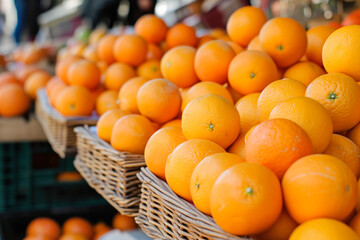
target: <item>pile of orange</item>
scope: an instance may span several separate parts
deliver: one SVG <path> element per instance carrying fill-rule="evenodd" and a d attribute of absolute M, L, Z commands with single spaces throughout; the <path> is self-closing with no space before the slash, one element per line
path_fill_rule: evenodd
<path fill-rule="evenodd" d="M 27 227 L 26 232 L 26 236 L 23 240 L 92 240 L 98 240 L 102 236 L 113 229 L 117 229 L 121 231 L 126 231 L 133 230 L 137 228 L 137 226 L 133 218 L 118 213 L 114 217 L 112 223 L 112 228 L 103 222 L 99 222 L 93 225 L 87 220 L 83 218 L 79 217 L 73 217 L 66 220 L 63 224 L 62 229 L 56 221 L 50 218 L 44 217 L 40 217 L 35 219 L 31 221 Z"/>

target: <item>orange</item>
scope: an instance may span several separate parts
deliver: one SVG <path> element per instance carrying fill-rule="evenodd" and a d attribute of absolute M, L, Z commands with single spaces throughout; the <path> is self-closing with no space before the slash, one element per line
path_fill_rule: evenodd
<path fill-rule="evenodd" d="M 228 75 L 228 79 L 231 86 L 233 88 L 238 92 L 243 95 L 245 95 L 256 92 L 260 92 L 269 84 L 278 78 L 277 68 L 275 64 L 271 58 L 263 52 L 255 51 L 243 51 L 237 55 L 232 61 L 229 67 Z"/>
<path fill-rule="evenodd" d="M 247 47 L 247 50 L 253 50 L 260 51 L 264 51 L 260 43 L 259 35 L 257 35 L 257 36 L 253 38 L 250 42 Z"/>
<path fill-rule="evenodd" d="M 148 14 L 141 16 L 136 22 L 134 27 L 136 34 L 137 34 L 142 37 L 147 41 L 151 43 L 159 43 L 165 39 L 167 31 L 167 26 L 165 22 L 160 18 L 152 14 Z"/>
<path fill-rule="evenodd" d="M 106 223 L 102 222 L 97 222 L 99 223 L 96 223 L 93 227 L 95 233 L 100 232 L 104 230 L 111 230 L 111 229 Z"/>
<path fill-rule="evenodd" d="M 232 41 L 244 47 L 246 47 L 253 38 L 259 34 L 260 30 L 267 20 L 267 18 L 263 11 L 259 8 L 254 7 L 250 6 L 246 6 L 239 9 L 234 12 L 230 17 L 227 23 L 227 31 Z"/>
<path fill-rule="evenodd" d="M 90 239 L 86 237 L 82 234 L 72 233 L 66 233 L 68 234 L 64 234 L 58 239 L 61 240 L 87 240 Z"/>
<path fill-rule="evenodd" d="M 360 25 L 360 10 L 358 9 L 353 11 L 344 18 L 341 24 L 343 25 L 341 26 L 356 25 Z"/>
<path fill-rule="evenodd" d="M 267 120 L 270 114 L 274 107 L 283 101 L 296 97 L 305 95 L 306 87 L 304 84 L 296 80 L 288 79 L 281 79 L 283 80 L 278 80 L 271 83 L 262 91 L 258 100 L 257 105 L 257 114 L 258 118 L 261 122 Z"/>
<path fill-rule="evenodd" d="M 165 170 L 165 174 L 166 180 L 172 190 L 181 197 L 188 201 L 192 201 L 190 190 L 190 186 L 191 176 L 193 172 L 196 167 L 205 157 L 215 153 L 225 152 L 225 150 L 221 147 L 215 143 L 208 140 L 202 139 L 192 139 L 179 144 L 169 156 L 167 160 Z"/>
<path fill-rule="evenodd" d="M 48 94 L 49 100 L 51 105 L 55 106 L 55 104 L 57 97 L 61 91 L 65 89 L 67 86 L 64 82 L 59 79 L 59 82 L 58 80 L 52 89 L 51 87 L 51 91 L 48 92 Z"/>
<path fill-rule="evenodd" d="M 101 72 L 97 65 L 95 63 L 88 60 L 81 60 L 74 62 L 70 67 L 69 66 L 67 78 L 68 76 L 68 81 L 70 85 L 81 86 L 88 88 L 89 90 L 93 90 L 97 88 L 100 83 Z"/>
<path fill-rule="evenodd" d="M 357 184 L 358 188 L 358 200 L 356 206 L 356 212 L 359 213 L 360 211 L 360 180 L 358 180 L 358 186 Z"/>
<path fill-rule="evenodd" d="M 20 81 L 16 78 L 15 74 L 11 72 L 3 72 L 1 73 L 0 74 L 0 88 L 5 85 L 8 84 L 16 84 L 21 85 Z"/>
<path fill-rule="evenodd" d="M 340 132 L 351 129 L 353 127 L 360 121 L 360 86 L 350 77 L 341 73 L 329 73 L 316 78 L 307 88 L 305 96 L 315 99 L 323 105 L 330 114 L 335 132 Z"/>
<path fill-rule="evenodd" d="M 355 177 L 351 170 L 344 162 L 333 156 L 322 154 L 316 154 L 304 157 L 295 162 L 284 175 L 282 183 L 284 199 L 288 212 L 296 222 L 301 223 L 318 218 L 331 218 L 339 220 L 344 220 L 354 209 L 356 205 L 358 196 L 357 182 Z"/>
<path fill-rule="evenodd" d="M 71 182 L 83 180 L 82 176 L 78 172 L 74 171 L 64 171 L 66 172 L 62 172 L 56 175 L 56 181 L 61 182 Z"/>
<path fill-rule="evenodd" d="M 337 240 L 344 240 L 342 239 L 351 240 L 357 240 L 360 238 L 356 234 L 350 227 L 339 221 L 331 219 L 323 218 L 318 219 L 314 219 L 302 224 L 296 228 L 290 236 L 289 240 L 306 240 L 310 239 L 323 240 L 330 240 L 328 239 Z"/>
<path fill-rule="evenodd" d="M 69 83 L 68 78 L 68 71 L 71 65 L 76 62 L 82 59 L 82 57 L 74 55 L 70 55 L 62 59 L 56 63 L 55 68 L 55 72 L 57 77 L 58 77 L 67 84 Z"/>
<path fill-rule="evenodd" d="M 68 86 L 63 89 L 57 96 L 55 102 L 55 107 L 62 115 L 67 116 L 87 116 L 91 115 L 94 108 L 95 103 L 90 92 L 86 88 L 79 86 Z"/>
<path fill-rule="evenodd" d="M 149 43 L 148 46 L 148 48 L 146 58 L 148 60 L 161 60 L 163 53 L 162 49 L 157 45 Z"/>
<path fill-rule="evenodd" d="M 333 130 L 332 122 L 329 114 L 325 108 L 318 102 L 310 98 L 304 97 L 296 97 L 284 101 L 279 104 L 274 108 L 270 114 L 269 119 L 282 118 L 290 120 L 294 122 L 304 129 L 310 138 L 312 142 L 314 153 L 322 153 L 326 149 L 330 142 Z"/>
<path fill-rule="evenodd" d="M 278 17 L 270 20 L 264 25 L 260 32 L 259 37 L 261 45 L 265 52 L 271 56 L 274 60 L 278 67 L 288 67 L 297 62 L 305 53 L 307 45 L 307 38 L 305 30 L 303 26 L 299 23 L 291 18 Z"/>
<path fill-rule="evenodd" d="M 89 46 L 85 47 L 84 51 L 82 52 L 82 56 L 86 59 L 90 61 L 97 62 L 99 59 L 97 53 L 97 46 L 95 45 L 87 45 Z"/>
<path fill-rule="evenodd" d="M 339 22 L 333 21 L 331 21 L 326 24 L 336 29 L 343 27 Z"/>
<path fill-rule="evenodd" d="M 117 39 L 117 35 L 107 34 L 100 39 L 98 44 L 97 47 L 97 53 L 100 60 L 103 61 L 109 65 L 115 62 L 116 61 L 114 56 L 113 51 L 114 46 Z"/>
<path fill-rule="evenodd" d="M 24 89 L 27 94 L 33 99 L 36 99 L 36 95 L 37 91 L 38 90 L 46 85 L 46 84 L 50 79 L 51 77 L 52 76 L 47 73 L 43 72 L 35 72 L 29 76 L 24 85 Z"/>
<path fill-rule="evenodd" d="M 227 150 L 229 153 L 233 153 L 239 155 L 243 158 L 245 159 L 245 134 L 241 134 L 237 139 Z"/>
<path fill-rule="evenodd" d="M 97 133 L 100 139 L 101 139 L 107 142 L 110 142 L 112 131 L 114 126 L 118 119 L 119 119 L 127 114 L 128 113 L 124 111 L 119 109 L 113 109 L 109 110 L 103 114 L 102 114 L 97 123 Z"/>
<path fill-rule="evenodd" d="M 141 114 L 158 123 L 164 123 L 174 118 L 178 115 L 180 111 L 181 101 L 181 97 L 180 92 L 177 86 L 168 80 L 158 78 L 160 79 L 154 79 L 143 84 L 140 88 L 137 93 L 137 103 L 139 110 Z"/>
<path fill-rule="evenodd" d="M 308 60 L 317 64 L 320 66 L 324 65 L 323 64 L 322 57 L 322 52 L 323 46 L 326 40 L 332 32 L 336 30 L 337 29 L 333 27 L 328 25 L 323 25 L 321 26 L 317 26 L 310 29 L 306 32 L 307 36 L 308 43 L 307 48 L 305 55 Z"/>
<path fill-rule="evenodd" d="M 141 37 L 137 35 L 133 34 L 131 35 L 123 35 L 119 37 L 116 41 L 114 45 L 113 52 L 115 59 L 119 62 L 120 62 L 131 65 L 132 66 L 138 66 L 143 62 L 145 61 L 147 53 L 147 42 Z"/>
<path fill-rule="evenodd" d="M 198 42 L 197 47 L 199 48 L 204 44 L 208 42 L 217 39 L 209 35 L 203 35 L 205 36 L 201 36 L 198 40 Z"/>
<path fill-rule="evenodd" d="M 45 72 L 44 70 L 36 66 L 32 65 L 26 65 L 18 69 L 14 70 L 16 77 L 22 84 L 24 84 L 26 80 L 32 73 L 40 71 Z"/>
<path fill-rule="evenodd" d="M 23 46 L 21 60 L 24 64 L 31 64 L 36 63 L 42 60 L 46 57 L 46 53 L 44 49 L 34 44 L 27 44 Z"/>
<path fill-rule="evenodd" d="M 136 76 L 136 73 L 134 69 L 129 65 L 122 63 L 114 63 L 108 67 L 104 74 L 104 84 L 107 89 L 116 91 L 120 90 L 123 84 L 128 80 Z"/>
<path fill-rule="evenodd" d="M 256 235 L 256 239 L 261 240 L 275 240 L 273 239 L 280 240 L 288 240 L 291 234 L 297 226 L 298 225 L 289 215 L 285 210 L 283 210 L 279 217 L 273 225 L 268 229 L 266 231 Z"/>
<path fill-rule="evenodd" d="M 160 129 L 151 136 L 145 148 L 144 156 L 146 164 L 150 171 L 152 172 L 160 178 L 165 180 L 165 167 L 168 157 L 178 145 L 186 141 L 185 137 L 184 137 L 182 132 L 181 127 L 166 127 Z"/>
<path fill-rule="evenodd" d="M 117 109 L 118 107 L 117 100 L 118 96 L 118 92 L 113 90 L 108 90 L 103 92 L 97 97 L 95 105 L 95 107 L 98 115 L 100 116 L 103 114 L 107 111 L 113 109 Z"/>
<path fill-rule="evenodd" d="M 106 29 L 102 28 L 97 28 L 93 30 L 90 34 L 89 39 L 89 43 L 90 45 L 98 43 L 100 39 L 106 35 Z"/>
<path fill-rule="evenodd" d="M 184 110 L 182 117 L 182 128 L 184 135 L 187 139 L 206 139 L 214 142 L 225 148 L 229 147 L 237 138 L 240 132 L 240 119 L 238 111 L 231 102 L 220 96 L 212 94 L 210 94 L 195 99 L 188 104 Z"/>
<path fill-rule="evenodd" d="M 146 144 L 148 140 L 152 135 L 156 131 L 150 120 L 141 115 L 131 114 L 121 117 L 115 124 L 112 133 L 110 141 L 111 144 L 116 150 L 121 151 L 129 152 L 135 154 L 143 154 Z"/>
<path fill-rule="evenodd" d="M 235 106 L 237 109 L 239 113 L 240 117 L 240 126 L 241 124 L 240 134 L 244 134 L 251 128 L 256 125 L 260 122 L 257 116 L 257 105 L 258 99 L 260 95 L 259 93 L 253 93 L 245 96 L 241 98 L 236 102 Z"/>
<path fill-rule="evenodd" d="M 286 70 L 283 77 L 286 78 L 297 80 L 308 86 L 313 80 L 322 75 L 326 72 L 319 66 L 314 63 L 303 61 L 305 62 L 300 62 L 293 65 Z"/>
<path fill-rule="evenodd" d="M 30 100 L 26 93 L 25 92 L 22 87 L 17 84 L 7 84 L 0 89 L 0 116 L 5 117 L 12 117 L 24 114 L 29 109 L 30 105 Z"/>
<path fill-rule="evenodd" d="M 58 223 L 52 219 L 43 217 L 39 217 L 31 221 L 27 227 L 26 232 L 26 233 L 28 237 L 42 236 L 47 236 L 47 237 L 56 239 L 59 238 L 60 234 L 60 227 Z"/>
<path fill-rule="evenodd" d="M 102 93 L 106 90 L 104 86 L 100 84 L 96 89 L 91 91 L 91 95 L 92 94 L 94 100 L 96 101 L 96 100 L 100 95 Z"/>
<path fill-rule="evenodd" d="M 261 164 L 267 167 L 274 172 L 279 179 L 283 179 L 282 178 L 288 168 L 296 161 L 300 158 L 313 153 L 311 141 L 306 132 L 294 122 L 286 119 L 273 119 L 262 122 L 258 125 L 250 132 L 246 138 L 245 149 L 245 157 L 246 161 L 253 163 Z"/>
<path fill-rule="evenodd" d="M 75 234 L 79 234 L 83 235 L 89 239 L 91 239 L 93 235 L 93 229 L 91 223 L 84 219 L 79 217 L 72 217 L 65 221 L 63 225 L 63 234 L 67 234 L 70 233 Z"/>
<path fill-rule="evenodd" d="M 122 110 L 131 112 L 132 113 L 136 114 L 140 113 L 138 108 L 137 101 L 137 93 L 141 86 L 148 81 L 146 78 L 142 77 L 134 77 L 124 83 L 119 92 L 118 98 L 119 102 L 119 106 Z"/>
<path fill-rule="evenodd" d="M 360 73 L 357 68 L 360 66 L 360 55 L 356 53 L 360 52 L 360 45 L 358 44 L 360 40 L 360 25 L 352 25 L 338 29 L 331 34 L 327 39 L 323 47 L 323 53 L 322 57 L 325 70 L 329 73 L 338 72 L 346 74 L 353 78 L 357 81 L 360 81 Z"/>
<path fill-rule="evenodd" d="M 197 165 L 192 174 L 191 179 L 190 186 L 191 196 L 194 203 L 197 209 L 206 214 L 211 216 L 210 203 L 210 196 L 211 190 L 215 182 L 220 175 L 227 169 L 238 163 L 244 162 L 244 159 L 238 155 L 224 152 L 225 153 L 217 153 L 210 155 L 206 157 Z"/>
<path fill-rule="evenodd" d="M 113 220 L 112 225 L 114 229 L 117 229 L 121 231 L 126 231 L 133 230 L 137 228 L 137 224 L 135 222 L 134 218 L 129 216 L 122 215 L 119 213 L 118 213 L 114 216 Z"/>
<path fill-rule="evenodd" d="M 96 63 L 102 74 L 105 72 L 108 66 L 107 63 L 103 62 L 104 61 L 99 61 Z"/>
<path fill-rule="evenodd" d="M 228 90 L 231 95 L 234 102 L 236 102 L 244 95 L 242 95 L 235 90 L 229 85 L 231 84 L 226 83 L 228 84 L 224 84 L 226 85 L 226 89 Z"/>
<path fill-rule="evenodd" d="M 360 164 L 359 160 L 360 154 L 360 149 L 354 142 L 347 138 L 343 136 L 337 134 L 333 134 L 331 140 L 330 144 L 324 152 L 324 154 L 332 155 L 333 156 L 338 158 L 346 163 L 354 173 L 355 177 L 358 177 L 360 169 Z"/>
<path fill-rule="evenodd" d="M 351 220 L 350 225 L 350 226 L 360 237 L 360 215 L 359 213 Z"/>
<path fill-rule="evenodd" d="M 22 240 L 53 240 L 55 239 L 45 236 L 27 236 Z"/>
<path fill-rule="evenodd" d="M 211 191 L 210 200 L 211 213 L 216 223 L 225 231 L 235 235 L 247 235 L 260 233 L 269 228 L 278 218 L 282 210 L 282 199 L 280 183 L 275 174 L 265 167 L 257 164 L 247 163 L 239 163 L 224 171 L 217 179 Z"/>
<path fill-rule="evenodd" d="M 227 82 L 227 78 L 228 70 L 230 63 L 235 56 L 234 50 L 225 42 L 220 40 L 214 40 L 206 43 L 198 49 L 195 56 L 195 60 L 194 64 L 195 68 L 195 72 L 201 81 L 206 81 L 215 82 L 221 84 Z"/>
<path fill-rule="evenodd" d="M 358 124 L 346 133 L 346 136 L 350 139 L 360 148 L 360 121 Z"/>
<path fill-rule="evenodd" d="M 173 48 L 178 46 L 185 45 L 189 46 L 194 47 L 197 45 L 198 40 L 197 38 L 195 29 L 182 23 L 178 23 L 170 28 L 167 32 L 166 37 L 166 43 L 169 48 Z"/>
<path fill-rule="evenodd" d="M 188 104 L 193 100 L 199 97 L 204 96 L 209 94 L 213 94 L 224 97 L 226 99 L 233 104 L 233 100 L 231 95 L 227 89 L 221 85 L 213 82 L 199 82 L 191 87 L 184 96 L 182 101 L 181 110 L 183 111 Z"/>
<path fill-rule="evenodd" d="M 181 119 L 176 119 L 172 120 L 168 122 L 167 122 L 161 126 L 161 128 L 170 127 L 180 127 L 181 129 Z"/>
<path fill-rule="evenodd" d="M 227 41 L 226 43 L 234 50 L 235 54 L 236 55 L 241 52 L 245 50 L 245 49 L 236 43 L 232 41 Z"/>
<path fill-rule="evenodd" d="M 70 54 L 78 56 L 82 56 L 82 54 L 86 46 L 86 44 L 81 42 L 77 42 L 74 44 L 69 46 L 69 50 Z"/>
<path fill-rule="evenodd" d="M 185 88 L 189 87 L 198 82 L 198 78 L 195 71 L 194 65 L 196 50 L 195 48 L 188 46 L 180 46 L 170 50 L 166 52 L 161 61 L 161 70 L 163 77 L 176 84 L 178 87 Z"/>
<path fill-rule="evenodd" d="M 210 29 L 208 33 L 208 35 L 216 39 L 218 39 L 227 35 L 226 31 L 224 29 L 220 28 L 212 28 L 214 29 Z"/>
<path fill-rule="evenodd" d="M 150 60 L 141 64 L 137 69 L 137 75 L 148 79 L 161 78 L 162 76 L 160 65 L 160 60 Z"/>

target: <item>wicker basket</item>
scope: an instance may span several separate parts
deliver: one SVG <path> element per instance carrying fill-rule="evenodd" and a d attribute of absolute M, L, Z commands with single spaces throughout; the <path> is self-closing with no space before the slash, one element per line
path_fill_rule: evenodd
<path fill-rule="evenodd" d="M 48 101 L 47 95 L 44 89 L 40 89 L 37 94 L 37 99 L 35 109 L 37 117 L 44 131 L 47 138 L 53 149 L 60 157 L 70 156 L 76 154 L 76 135 L 73 130 L 75 126 L 90 125 L 96 125 L 98 116 L 84 117 L 64 117 L 52 107 Z"/>
<path fill-rule="evenodd" d="M 95 181 L 94 188 L 118 210 L 121 214 L 133 216 L 137 214 L 140 201 L 140 182 L 136 175 L 145 164 L 143 155 L 139 155 L 118 151 L 113 148 L 107 143 L 98 138 L 96 134 L 89 127 L 85 126 L 86 127 L 76 127 L 75 131 L 77 135 L 77 146 L 78 150 L 77 161 L 80 162 L 88 169 L 90 178 L 85 176 L 85 179 L 89 179 L 90 183 Z"/>
<path fill-rule="evenodd" d="M 139 172 L 138 177 L 142 183 L 141 194 L 141 202 L 138 216 L 135 219 L 137 223 L 149 237 L 156 239 L 187 239 L 192 240 L 205 239 L 214 240 L 227 239 L 248 240 L 252 238 L 235 236 L 225 232 L 215 223 L 213 219 L 197 210 L 194 205 L 177 196 L 169 187 L 166 183 L 158 178 L 147 168 L 142 168 L 140 174 Z"/>

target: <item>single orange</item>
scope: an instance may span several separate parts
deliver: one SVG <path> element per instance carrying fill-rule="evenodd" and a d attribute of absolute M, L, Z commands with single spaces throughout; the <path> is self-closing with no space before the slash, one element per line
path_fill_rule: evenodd
<path fill-rule="evenodd" d="M 360 10 L 358 9 L 353 11 L 345 17 L 341 23 L 342 26 L 356 25 L 360 25 Z"/>
<path fill-rule="evenodd" d="M 170 28 L 167 32 L 166 37 L 166 43 L 169 48 L 173 48 L 178 46 L 185 45 L 189 46 L 194 47 L 197 45 L 198 40 L 197 38 L 195 29 L 182 23 L 178 23 Z"/>
<path fill-rule="evenodd" d="M 253 50 L 260 51 L 264 51 L 262 47 L 260 42 L 259 35 L 257 35 L 257 36 L 253 38 L 250 42 L 247 47 L 247 50 Z"/>
<path fill-rule="evenodd" d="M 138 66 L 143 62 L 146 60 L 147 50 L 147 42 L 141 37 L 137 35 L 133 34 L 131 35 L 123 35 L 118 38 L 114 44 L 113 53 L 116 60 L 123 63 L 128 64 L 131 66 Z"/>
<path fill-rule="evenodd" d="M 46 85 L 46 83 L 50 80 L 51 76 L 50 74 L 43 72 L 35 72 L 29 76 L 24 85 L 24 89 L 27 94 L 33 99 L 35 100 L 37 91 L 38 90 Z"/>
<path fill-rule="evenodd" d="M 100 83 L 101 72 L 97 65 L 95 63 L 88 60 L 80 60 L 75 62 L 69 67 L 68 72 L 67 78 L 70 85 L 81 86 L 82 86 L 89 89 L 89 90 L 93 90 L 97 88 Z"/>
<path fill-rule="evenodd" d="M 104 74 L 104 84 L 107 89 L 112 90 L 119 91 L 124 83 L 130 79 L 136 76 L 136 73 L 134 69 L 129 65 L 122 63 L 117 62 L 113 64 L 108 67 Z"/>
<path fill-rule="evenodd" d="M 141 77 L 143 77 L 149 79 L 161 78 L 162 76 L 160 64 L 160 60 L 148 60 L 140 65 L 137 69 L 137 75 Z"/>
<path fill-rule="evenodd" d="M 27 236 L 29 237 L 42 236 L 46 236 L 52 239 L 56 239 L 59 238 L 60 234 L 60 227 L 58 223 L 52 219 L 43 217 L 39 217 L 31 221 L 27 227 L 26 232 Z"/>
<path fill-rule="evenodd" d="M 163 55 L 163 50 L 157 45 L 149 43 L 148 46 L 147 54 L 146 56 L 146 60 L 161 60 L 161 59 Z"/>
<path fill-rule="evenodd" d="M 93 230 L 92 226 L 90 222 L 82 218 L 78 217 L 73 217 L 66 220 L 63 225 L 63 233 L 66 234 L 70 233 L 75 234 L 80 234 L 85 236 L 86 238 L 91 239 L 93 235 Z"/>
<path fill-rule="evenodd" d="M 165 39 L 167 31 L 167 26 L 165 22 L 160 18 L 152 14 L 148 14 L 141 16 L 136 22 L 134 28 L 136 33 L 150 43 L 159 43 Z"/>
<path fill-rule="evenodd" d="M 137 224 L 135 222 L 134 218 L 129 216 L 122 215 L 119 213 L 118 213 L 114 216 L 113 220 L 112 225 L 114 229 L 117 229 L 121 231 L 126 231 L 133 230 L 137 228 Z"/>
<path fill-rule="evenodd" d="M 313 80 L 322 75 L 326 73 L 325 72 L 321 67 L 316 64 L 311 62 L 304 61 L 295 64 L 288 68 L 284 73 L 283 77 L 286 78 L 297 80 L 308 86 Z"/>
<path fill-rule="evenodd" d="M 241 124 L 240 134 L 245 134 L 251 128 L 256 125 L 260 123 L 260 122 L 257 115 L 257 105 L 260 94 L 258 93 L 253 93 L 245 96 L 241 98 L 236 102 L 235 106 L 237 109 L 239 113 L 240 117 L 240 126 Z"/>
<path fill-rule="evenodd" d="M 138 108 L 137 101 L 137 93 L 141 86 L 149 80 L 143 77 L 134 77 L 125 82 L 121 88 L 118 97 L 120 110 L 121 109 L 125 111 L 128 111 L 135 114 L 139 114 L 140 112 Z"/>
<path fill-rule="evenodd" d="M 98 44 L 97 47 L 97 54 L 100 60 L 103 61 L 109 65 L 115 62 L 116 60 L 114 56 L 113 51 L 114 46 L 117 39 L 117 35 L 107 34 L 100 39 Z"/>
<path fill-rule="evenodd" d="M 18 116 L 23 114 L 29 109 L 30 105 L 30 100 L 29 98 L 21 86 L 20 85 L 11 83 L 4 86 L 0 89 L 0 116 L 5 117 L 11 117 Z"/>
<path fill-rule="evenodd" d="M 113 109 L 109 110 L 103 114 L 101 116 L 97 122 L 97 133 L 99 138 L 107 142 L 110 142 L 112 131 L 115 124 L 119 119 L 127 114 L 128 113 L 124 111 L 119 109 Z"/>
<path fill-rule="evenodd" d="M 117 109 L 118 107 L 117 101 L 118 97 L 118 92 L 113 90 L 108 90 L 103 92 L 96 98 L 95 108 L 96 110 L 98 115 L 100 116 L 109 110 L 113 109 Z"/>

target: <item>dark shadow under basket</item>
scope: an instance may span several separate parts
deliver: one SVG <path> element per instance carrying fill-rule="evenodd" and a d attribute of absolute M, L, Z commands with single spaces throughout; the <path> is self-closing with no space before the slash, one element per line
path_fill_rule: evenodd
<path fill-rule="evenodd" d="M 197 210 L 195 206 L 178 196 L 169 188 L 168 184 L 158 178 L 147 168 L 142 168 L 140 173 L 138 173 L 138 177 L 142 183 L 141 192 L 141 201 L 138 215 L 135 219 L 137 223 L 149 237 L 156 239 L 187 239 L 192 240 L 205 239 L 218 240 L 222 239 L 249 240 L 252 238 L 236 236 L 225 232 L 215 223 L 213 219 Z"/>
<path fill-rule="evenodd" d="M 119 152 L 107 143 L 97 137 L 96 133 L 91 131 L 89 127 L 85 126 L 86 127 L 76 127 L 75 131 L 77 135 L 77 143 L 78 153 L 76 161 L 81 163 L 88 171 L 88 177 L 84 176 L 89 183 L 93 183 L 95 189 L 117 209 L 121 214 L 126 215 L 135 216 L 138 212 L 138 208 L 140 201 L 140 182 L 136 175 L 145 164 L 144 157 L 143 155 L 127 153 L 128 152 Z"/>
<path fill-rule="evenodd" d="M 76 135 L 73 130 L 75 126 L 92 125 L 96 125 L 98 118 L 97 116 L 85 117 L 64 117 L 50 105 L 45 89 L 42 89 L 37 92 L 37 99 L 35 107 L 36 116 L 42 126 L 46 136 L 53 149 L 60 157 L 64 158 L 67 156 L 74 156 L 76 153 Z"/>

